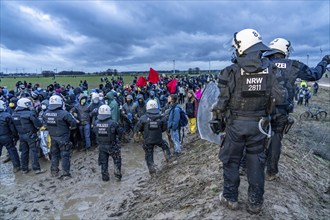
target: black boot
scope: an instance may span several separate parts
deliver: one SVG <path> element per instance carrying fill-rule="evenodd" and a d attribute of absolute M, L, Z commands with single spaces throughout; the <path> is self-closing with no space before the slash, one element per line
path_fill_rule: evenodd
<path fill-rule="evenodd" d="M 109 181 L 110 180 L 109 175 L 110 174 L 102 174 L 102 180 L 105 181 Z"/>
<path fill-rule="evenodd" d="M 121 173 L 120 169 L 121 170 L 120 168 L 116 167 L 115 168 L 114 172 L 115 178 L 119 181 L 120 181 L 122 177 Z"/>

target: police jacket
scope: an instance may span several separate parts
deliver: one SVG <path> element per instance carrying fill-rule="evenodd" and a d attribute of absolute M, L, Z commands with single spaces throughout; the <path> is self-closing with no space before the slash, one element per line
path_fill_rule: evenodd
<path fill-rule="evenodd" d="M 7 112 L 0 111 L 0 136 L 17 136 L 17 132 L 14 126 L 11 115 Z"/>
<path fill-rule="evenodd" d="M 69 138 L 70 136 L 70 129 L 76 128 L 77 125 L 75 120 L 71 114 L 65 110 L 61 108 L 56 108 L 58 109 L 51 110 L 47 109 L 43 116 L 43 120 L 51 137 L 58 137 Z"/>
<path fill-rule="evenodd" d="M 324 59 L 320 62 L 319 62 L 315 68 L 309 68 L 308 66 L 301 62 L 296 60 L 287 59 L 283 56 L 285 55 L 279 54 L 278 53 L 270 56 L 269 57 L 270 60 L 282 71 L 285 83 L 285 87 L 287 88 L 288 92 L 288 102 L 293 105 L 293 101 L 295 93 L 295 83 L 297 78 L 308 81 L 316 81 L 320 79 L 326 70 L 328 63 L 326 59 Z"/>
<path fill-rule="evenodd" d="M 274 90 L 283 92 L 283 95 L 287 94 L 286 88 L 280 88 L 277 78 L 280 72 L 267 58 L 261 58 L 260 52 L 252 52 L 250 53 L 236 58 L 235 63 L 227 67 L 220 72 L 219 81 L 219 88 L 221 92 L 217 102 L 213 109 L 218 110 L 223 113 L 228 112 L 233 115 L 257 117 L 264 116 L 271 113 L 270 107 L 273 103 L 275 94 Z M 287 99 L 280 93 L 276 99 Z"/>
<path fill-rule="evenodd" d="M 116 146 L 117 144 L 117 137 L 121 136 L 123 131 L 119 124 L 113 120 L 109 117 L 104 120 L 97 119 L 94 123 L 93 127 L 93 131 L 95 134 L 97 143 L 100 145 L 107 145 Z"/>
<path fill-rule="evenodd" d="M 28 109 L 16 109 L 14 113 L 12 115 L 13 122 L 16 129 L 19 135 L 30 134 L 37 133 L 37 132 L 42 125 L 35 112 Z"/>
<path fill-rule="evenodd" d="M 165 117 L 160 114 L 160 110 L 158 109 L 149 109 L 151 110 L 147 110 L 145 115 L 141 116 L 136 126 L 136 130 L 139 131 L 143 132 L 144 138 L 144 143 L 148 145 L 149 144 L 158 144 L 162 142 L 162 132 L 166 131 L 167 127 L 166 121 Z"/>

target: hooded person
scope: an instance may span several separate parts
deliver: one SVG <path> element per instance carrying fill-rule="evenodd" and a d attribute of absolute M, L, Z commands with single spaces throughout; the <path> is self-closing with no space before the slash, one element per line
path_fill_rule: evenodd
<path fill-rule="evenodd" d="M 12 97 L 9 101 L 9 108 L 6 109 L 6 111 L 12 115 L 17 106 L 17 104 L 18 98 L 14 97 Z"/>
<path fill-rule="evenodd" d="M 114 92 L 112 91 L 111 91 L 106 94 L 106 101 L 109 106 L 111 110 L 111 116 L 112 120 L 116 121 L 114 122 L 119 122 L 120 118 L 120 112 L 118 103 L 115 98 Z"/>
<path fill-rule="evenodd" d="M 158 146 L 162 148 L 166 161 L 170 160 L 171 155 L 168 143 L 162 138 L 162 133 L 167 130 L 167 123 L 165 117 L 160 114 L 160 110 L 158 108 L 158 103 L 154 100 L 149 100 L 146 105 L 146 113 L 141 117 L 137 123 L 136 130 L 143 133 L 144 141 L 143 148 L 145 152 L 145 158 L 149 172 L 152 176 L 157 172 L 154 162 L 154 146 Z"/>
<path fill-rule="evenodd" d="M 138 96 L 137 94 L 137 100 L 136 104 L 135 113 L 137 120 L 143 115 L 145 114 L 146 110 L 146 104 L 144 100 L 143 95 L 139 94 Z"/>
<path fill-rule="evenodd" d="M 160 108 L 160 102 L 157 96 L 156 95 L 155 91 L 153 90 L 152 89 L 149 93 L 149 97 L 146 101 L 146 103 L 150 100 L 155 100 L 157 102 L 159 110 Z"/>
<path fill-rule="evenodd" d="M 84 146 L 81 151 L 90 151 L 91 149 L 91 142 L 90 135 L 91 131 L 90 118 L 90 111 L 89 107 L 87 103 L 87 98 L 88 97 L 83 94 L 80 94 L 79 98 L 78 96 L 78 102 L 70 111 L 73 116 L 78 120 L 78 125 L 80 134 L 84 142 Z"/>
<path fill-rule="evenodd" d="M 121 110 L 121 114 L 123 126 L 124 127 L 125 137 L 124 136 L 125 141 L 129 141 L 130 137 L 130 133 L 133 132 L 134 125 L 136 120 L 135 119 L 135 112 L 136 104 L 134 104 L 132 95 L 130 94 L 129 93 L 126 97 L 126 102 L 123 106 Z"/>
<path fill-rule="evenodd" d="M 109 181 L 110 179 L 108 168 L 109 157 L 111 156 L 113 158 L 114 168 L 114 175 L 117 180 L 121 180 L 122 175 L 121 172 L 121 149 L 118 143 L 119 138 L 122 134 L 122 130 L 118 123 L 111 119 L 111 108 L 107 105 L 102 105 L 99 107 L 97 119 L 94 123 L 93 127 L 93 131 L 95 135 L 99 150 L 99 156 L 98 162 L 101 167 L 101 173 L 103 181 Z"/>
<path fill-rule="evenodd" d="M 103 101 L 100 100 L 100 96 L 99 93 L 93 92 L 91 95 L 91 102 L 89 106 L 88 106 L 92 123 L 93 124 L 98 114 L 98 110 L 101 105 L 103 105 Z"/>
<path fill-rule="evenodd" d="M 63 109 L 64 104 L 62 98 L 57 95 L 50 96 L 48 109 L 44 114 L 43 119 L 45 123 L 47 129 L 51 138 L 51 145 L 50 149 L 51 159 L 51 175 L 54 177 L 58 177 L 66 179 L 71 177 L 70 170 L 70 163 L 72 152 L 73 145 L 70 141 L 70 131 L 77 127 L 76 121 L 70 113 Z M 61 157 L 62 163 L 62 173 L 63 174 L 59 175 L 59 161 Z"/>

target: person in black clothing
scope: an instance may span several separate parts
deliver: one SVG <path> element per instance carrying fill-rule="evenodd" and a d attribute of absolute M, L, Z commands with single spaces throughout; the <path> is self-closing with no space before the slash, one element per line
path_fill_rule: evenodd
<path fill-rule="evenodd" d="M 262 53 L 270 49 L 262 43 L 262 39 L 260 35 L 256 30 L 250 29 L 245 29 L 234 34 L 233 41 L 233 46 L 236 50 L 236 57 L 232 60 L 233 64 L 220 71 L 219 79 L 219 87 L 221 92 L 216 103 L 212 108 L 214 118 L 223 118 L 219 121 L 227 121 L 225 128 L 226 136 L 219 153 L 219 158 L 223 164 L 223 176 L 224 180 L 223 189 L 219 196 L 221 203 L 229 208 L 234 210 L 238 209 L 238 190 L 240 183 L 239 170 L 239 166 L 243 153 L 244 149 L 246 149 L 247 176 L 249 185 L 248 192 L 247 211 L 251 213 L 256 214 L 261 211 L 263 203 L 264 187 L 265 177 L 264 170 L 266 157 L 265 152 L 266 135 L 261 132 L 259 128 L 260 122 L 264 131 L 266 128 L 267 120 L 272 110 L 269 106 L 274 106 L 274 100 L 283 96 L 275 97 L 274 88 L 278 92 L 287 90 L 279 88 L 279 84 L 276 77 L 281 72 L 266 58 L 262 58 Z M 213 127 L 211 123 L 212 130 L 215 131 L 220 126 Z"/>
<path fill-rule="evenodd" d="M 99 150 L 99 155 L 98 162 L 101 167 L 102 181 L 109 181 L 110 179 L 109 175 L 108 166 L 109 156 L 113 157 L 114 167 L 114 174 L 116 179 L 120 181 L 122 177 L 121 170 L 121 148 L 118 143 L 118 141 L 123 132 L 123 131 L 119 124 L 111 119 L 111 108 L 107 105 L 102 105 L 99 109 L 97 119 L 94 123 L 93 128 L 93 132 L 95 133 L 98 146 Z"/>
<path fill-rule="evenodd" d="M 149 171 L 151 175 L 155 174 L 156 172 L 153 155 L 154 151 L 154 147 L 157 146 L 161 147 L 165 155 L 165 159 L 169 162 L 171 155 L 169 147 L 166 141 L 162 139 L 162 133 L 166 131 L 167 127 L 167 123 L 165 117 L 161 115 L 158 107 L 158 103 L 154 100 L 149 100 L 146 105 L 146 114 L 141 117 L 136 126 L 137 131 L 143 132 L 144 138 L 144 143 L 143 148 L 145 152 L 145 158 Z"/>
<path fill-rule="evenodd" d="M 51 155 L 51 176 L 55 177 L 59 176 L 59 163 L 60 157 L 62 160 L 62 175 L 59 177 L 65 179 L 71 177 L 70 170 L 70 157 L 71 159 L 73 145 L 70 141 L 70 130 L 75 129 L 77 125 L 75 120 L 71 114 L 67 111 L 63 109 L 64 104 L 62 98 L 57 95 L 50 96 L 48 110 L 43 114 L 43 119 L 46 124 L 47 129 L 51 138 L 51 147 L 50 151 Z"/>
<path fill-rule="evenodd" d="M 288 59 L 292 49 L 291 42 L 283 38 L 276 38 L 268 45 L 272 50 L 266 52 L 264 56 L 268 58 L 272 62 L 281 70 L 285 83 L 284 85 L 288 92 L 288 99 L 283 103 L 276 104 L 276 111 L 272 118 L 272 122 L 271 126 L 274 133 L 272 137 L 270 146 L 267 155 L 267 167 L 266 180 L 272 181 L 277 178 L 278 170 L 278 164 L 281 152 L 281 143 L 285 127 L 288 122 L 289 114 L 293 112 L 294 104 L 294 99 L 296 92 L 295 82 L 297 78 L 308 81 L 315 81 L 321 78 L 326 70 L 326 66 L 330 64 L 330 56 L 328 55 L 324 56 L 322 60 L 312 69 L 300 61 Z M 305 100 L 305 106 L 308 106 L 308 101 L 311 97 L 311 92 L 304 86 L 299 93 L 299 100 L 297 104 L 302 104 L 304 98 Z"/>
<path fill-rule="evenodd" d="M 41 170 L 38 157 L 38 147 L 37 143 L 38 139 L 37 131 L 41 128 L 42 124 L 38 118 L 33 108 L 31 100 L 27 98 L 22 98 L 18 100 L 16 109 L 12 116 L 14 125 L 19 135 L 20 144 L 19 149 L 21 152 L 21 167 L 24 174 L 29 172 L 29 156 L 31 152 L 32 158 L 32 167 L 36 175 L 44 172 L 47 170 Z"/>
<path fill-rule="evenodd" d="M 1 99 L 0 102 L 0 157 L 2 152 L 2 147 L 5 146 L 8 152 L 10 160 L 12 161 L 13 167 L 13 172 L 15 173 L 21 170 L 19 156 L 16 148 L 15 146 L 17 138 L 18 140 L 17 132 L 13 124 L 13 122 L 11 116 L 8 112 L 4 111 L 6 110 L 5 104 Z"/>

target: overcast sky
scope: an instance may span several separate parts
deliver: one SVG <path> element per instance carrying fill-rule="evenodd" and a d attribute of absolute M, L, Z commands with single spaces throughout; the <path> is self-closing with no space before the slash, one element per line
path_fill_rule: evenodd
<path fill-rule="evenodd" d="M 299 60 L 312 66 L 317 64 L 322 55 L 329 54 L 330 46 L 330 4 L 328 0 L 322 1 L 184 1 L 95 1 L 77 0 L 17 1 L 1 0 L 1 37 L 0 41 L 1 49 L 1 67 L 0 72 L 33 72 L 44 70 L 82 70 L 88 72 L 103 71 L 109 68 L 115 68 L 119 71 L 145 71 L 152 67 L 157 70 L 172 70 L 174 59 L 176 69 L 183 70 L 196 67 L 203 69 L 221 69 L 230 64 L 231 52 L 223 46 L 232 40 L 233 33 L 246 28 L 256 29 L 261 35 L 265 44 L 278 37 L 283 37 L 291 41 L 294 51 L 290 58 Z"/>

